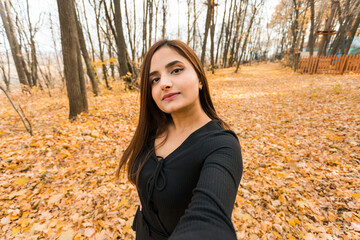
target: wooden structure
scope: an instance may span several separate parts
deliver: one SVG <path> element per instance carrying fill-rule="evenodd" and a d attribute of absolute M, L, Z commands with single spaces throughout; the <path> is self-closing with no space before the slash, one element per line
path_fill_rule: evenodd
<path fill-rule="evenodd" d="M 335 34 L 333 30 L 330 29 L 336 12 L 340 10 L 339 5 L 340 5 L 339 0 L 332 0 L 332 3 L 330 15 L 328 19 L 326 20 L 325 27 L 324 31 L 319 31 L 316 33 L 324 36 L 322 37 L 319 45 L 318 56 L 326 55 L 326 48 L 329 41 L 332 35 Z"/>
<path fill-rule="evenodd" d="M 312 56 L 301 58 L 298 65 L 297 72 L 301 73 L 320 74 L 336 74 L 353 73 L 360 74 L 360 54 L 356 54 L 354 55 L 346 55 L 316 56 Z"/>
<path fill-rule="evenodd" d="M 331 30 L 327 31 L 317 31 L 316 34 L 319 35 L 334 35 L 338 32 L 337 31 Z"/>

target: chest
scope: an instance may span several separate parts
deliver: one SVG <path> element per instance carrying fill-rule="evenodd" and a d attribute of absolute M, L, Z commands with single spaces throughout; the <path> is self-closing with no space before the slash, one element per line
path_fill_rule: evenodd
<path fill-rule="evenodd" d="M 189 144 L 185 144 L 176 149 L 163 159 L 159 161 L 153 153 L 142 169 L 139 178 L 138 191 L 143 202 L 147 202 L 151 197 L 155 206 L 162 211 L 171 211 L 174 209 L 185 209 L 190 201 L 192 196 L 192 191 L 195 187 L 198 181 L 204 160 L 205 160 L 205 155 L 200 153 L 194 145 Z"/>
<path fill-rule="evenodd" d="M 163 136 L 155 139 L 154 143 L 155 155 L 158 156 L 162 156 L 160 157 L 165 158 L 168 156 L 182 145 L 182 143 L 186 140 L 189 135 L 190 134 L 183 133 L 179 134 L 168 134 L 168 136 L 167 137 Z"/>

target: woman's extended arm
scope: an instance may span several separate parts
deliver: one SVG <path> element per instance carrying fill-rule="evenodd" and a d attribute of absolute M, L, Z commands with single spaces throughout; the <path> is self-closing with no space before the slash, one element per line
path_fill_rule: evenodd
<path fill-rule="evenodd" d="M 236 234 L 231 221 L 231 215 L 242 174 L 242 159 L 240 147 L 238 141 L 231 135 L 221 136 L 220 146 L 215 150 L 205 159 L 196 188 L 193 191 L 193 196 L 187 209 L 169 239 L 170 240 L 192 240 L 205 239 L 210 240 L 214 239 L 229 240 L 236 239 Z"/>

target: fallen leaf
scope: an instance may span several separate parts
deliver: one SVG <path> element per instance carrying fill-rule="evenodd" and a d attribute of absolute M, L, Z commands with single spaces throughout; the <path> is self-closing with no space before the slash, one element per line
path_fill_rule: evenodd
<path fill-rule="evenodd" d="M 14 182 L 14 184 L 22 186 L 26 184 L 28 181 L 29 180 L 25 177 L 19 177 L 21 178 L 17 178 Z"/>
<path fill-rule="evenodd" d="M 86 237 L 90 237 L 95 233 L 95 229 L 93 228 L 86 228 L 84 232 L 84 234 Z"/>
<path fill-rule="evenodd" d="M 62 233 L 61 234 L 59 238 L 59 240 L 72 240 L 74 236 L 74 231 L 70 229 L 70 230 L 67 231 Z"/>

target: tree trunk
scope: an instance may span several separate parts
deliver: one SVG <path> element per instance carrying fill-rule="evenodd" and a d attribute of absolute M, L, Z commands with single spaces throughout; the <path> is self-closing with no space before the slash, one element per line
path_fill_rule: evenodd
<path fill-rule="evenodd" d="M 70 109 L 69 118 L 74 119 L 79 113 L 88 111 L 88 107 L 86 93 L 85 83 L 83 74 L 79 44 L 78 32 L 76 25 L 75 8 L 73 0 L 57 0 L 61 33 L 61 39 L 63 56 L 64 68 L 66 83 Z"/>
<path fill-rule="evenodd" d="M 197 20 L 196 7 L 195 8 L 196 4 L 196 0 L 193 0 L 193 49 L 195 52 L 196 46 L 196 20 Z"/>
<path fill-rule="evenodd" d="M 230 6 L 228 19 L 226 28 L 225 33 L 225 38 L 223 56 L 223 67 L 227 67 L 228 52 L 230 44 L 230 40 L 232 35 L 232 30 L 235 16 L 236 10 L 236 0 L 233 6 L 233 0 L 231 0 Z M 234 6 L 233 11 L 232 10 L 232 6 L 233 8 Z M 231 18 L 231 22 L 230 20 Z"/>
<path fill-rule="evenodd" d="M 142 40 L 143 44 L 142 53 L 141 57 L 143 58 L 145 55 L 147 51 L 147 27 L 148 9 L 148 0 L 144 0 L 143 3 L 143 23 Z"/>
<path fill-rule="evenodd" d="M 347 0 L 344 7 L 344 11 L 341 11 L 340 5 L 339 8 L 339 26 L 338 31 L 332 44 L 330 48 L 331 50 L 331 54 L 329 55 L 334 55 L 338 53 L 339 51 L 344 52 L 344 48 L 343 47 L 346 40 L 346 35 L 349 31 L 351 27 L 354 20 L 352 14 L 350 14 L 350 1 L 352 0 Z"/>
<path fill-rule="evenodd" d="M 338 7 L 339 3 L 337 0 L 333 0 L 332 3 L 332 5 L 330 15 L 326 22 L 324 31 L 329 31 L 333 21 L 334 15 L 335 17 L 335 12 Z M 323 35 L 323 36 L 320 43 L 319 49 L 318 56 L 325 55 L 326 55 L 326 47 L 329 40 L 329 35 Z"/>
<path fill-rule="evenodd" d="M 345 49 L 343 54 L 347 55 L 349 51 L 351 45 L 357 30 L 359 28 L 360 20 L 360 14 L 358 14 L 356 19 L 350 31 L 349 38 L 346 44 Z"/>
<path fill-rule="evenodd" d="M 214 68 L 215 68 L 214 59 L 214 42 L 215 28 L 214 5 L 212 8 L 211 15 L 211 19 L 210 36 L 210 57 L 211 69 L 213 75 L 215 73 Z M 214 4 L 213 2 L 212 4 Z"/>
<path fill-rule="evenodd" d="M 162 32 L 162 39 L 165 39 L 166 31 L 166 23 L 167 7 L 167 0 L 163 0 L 162 3 L 163 13 L 163 17 Z"/>
<path fill-rule="evenodd" d="M 159 4 L 160 4 L 159 1 L 161 0 L 156 1 L 154 2 L 155 8 L 155 27 L 154 38 L 154 42 L 157 42 L 157 31 L 158 27 L 157 29 L 158 20 Z"/>
<path fill-rule="evenodd" d="M 236 43 L 239 35 L 240 25 L 240 20 L 242 8 L 242 1 L 240 1 L 239 9 L 236 18 L 235 33 L 233 38 L 230 51 L 229 66 L 232 66 L 236 57 L 235 56 L 234 54 L 236 50 Z"/>
<path fill-rule="evenodd" d="M 1 73 L 3 81 L 4 81 L 6 87 L 6 91 L 8 91 L 9 93 L 10 87 L 10 80 L 7 76 L 4 65 L 0 64 L 0 69 L 2 73 Z"/>
<path fill-rule="evenodd" d="M 86 33 L 87 33 L 90 44 L 91 50 L 92 61 L 95 61 L 95 51 L 92 39 L 90 32 L 87 16 L 86 10 L 84 9 L 86 9 L 84 0 L 82 0 L 84 12 L 85 23 L 86 29 Z"/>
<path fill-rule="evenodd" d="M 125 76 L 128 72 L 132 72 L 131 71 L 128 67 L 127 56 L 127 52 L 125 40 L 123 32 L 122 21 L 120 4 L 120 0 L 114 0 L 115 14 L 114 18 L 116 31 L 117 33 L 117 38 L 118 56 L 118 60 L 120 67 L 120 77 L 121 77 Z"/>
<path fill-rule="evenodd" d="M 308 47 L 310 52 L 310 56 L 313 56 L 314 44 L 314 27 L 315 13 L 314 0 L 309 0 L 310 2 L 311 15 L 310 18 L 311 19 L 310 26 L 309 38 L 308 43 Z"/>
<path fill-rule="evenodd" d="M 30 87 L 34 86 L 32 81 L 31 74 L 27 67 L 26 63 L 31 63 L 31 55 L 28 50 L 28 48 L 24 47 L 25 54 L 22 53 L 22 46 L 25 46 L 24 37 L 26 38 L 27 37 L 23 30 L 24 28 L 21 24 L 18 15 L 16 11 L 15 12 L 15 26 L 13 23 L 11 13 L 11 4 L 9 0 L 5 0 L 5 9 L 8 14 L 9 23 L 10 25 L 10 29 L 13 29 L 15 34 L 15 40 L 16 38 L 15 28 L 17 30 L 19 38 L 19 42 L 17 41 L 19 49 L 19 57 L 21 61 L 21 63 L 25 73 L 26 79 Z M 26 57 L 27 58 L 27 62 L 26 61 Z"/>
<path fill-rule="evenodd" d="M 213 8 L 212 4 L 212 0 L 208 0 L 207 3 L 208 9 L 207 7 L 207 12 L 205 26 L 204 36 L 202 48 L 201 61 L 202 64 L 205 65 L 205 56 L 206 50 L 207 38 L 210 26 L 211 21 L 212 9 Z"/>
<path fill-rule="evenodd" d="M 135 61 L 135 58 L 137 54 L 136 53 L 136 32 L 137 34 L 136 25 L 136 8 L 135 1 L 133 1 L 133 14 L 134 12 L 133 19 L 134 30 L 133 33 L 133 46 L 134 48 L 132 49 L 133 61 Z M 138 59 L 137 60 L 138 62 Z"/>
<path fill-rule="evenodd" d="M 9 9 L 5 5 L 9 3 L 6 1 L 0 1 L 0 13 L 5 30 L 11 50 L 15 65 L 20 83 L 26 86 L 30 86 L 26 76 L 25 71 L 23 64 L 23 57 L 20 50 L 20 47 L 18 43 L 16 38 L 14 26 L 12 22 L 12 18 L 10 12 L 5 13 L 5 9 L 3 3 L 4 3 L 7 10 Z"/>
<path fill-rule="evenodd" d="M 246 4 L 241 23 L 241 28 L 240 32 L 239 36 L 240 35 L 238 39 L 237 39 L 235 51 L 234 55 L 235 59 L 237 59 L 238 53 L 240 49 L 240 47 L 244 34 L 244 29 L 245 21 L 248 9 L 249 2 L 247 1 L 246 0 Z"/>
<path fill-rule="evenodd" d="M 148 21 L 149 19 L 148 23 L 149 27 L 148 42 L 149 49 L 152 44 L 152 35 L 153 19 L 153 0 L 148 0 L 148 6 L 149 16 Z"/>
<path fill-rule="evenodd" d="M 237 58 L 237 64 L 235 72 L 236 74 L 238 71 L 238 69 L 242 59 L 245 49 L 247 46 L 247 42 L 249 37 L 253 22 L 255 18 L 257 11 L 257 7 L 255 4 L 254 6 L 251 19 L 245 36 L 244 42 L 242 48 L 241 54 L 239 58 L 238 60 Z M 262 2 L 261 0 L 260 5 Z"/>
<path fill-rule="evenodd" d="M 296 49 L 299 49 L 299 51 L 303 51 L 302 50 L 300 46 L 301 44 L 301 40 L 303 39 L 304 32 L 307 30 L 305 29 L 304 28 L 306 20 L 307 13 L 309 6 L 309 4 L 307 4 L 303 13 L 302 12 L 303 17 L 301 22 L 301 26 L 297 37 L 296 44 Z"/>
<path fill-rule="evenodd" d="M 56 57 L 57 67 L 58 73 L 61 78 L 61 80 L 63 84 L 63 89 L 65 86 L 65 79 L 63 69 L 62 70 L 60 55 L 57 50 L 57 43 L 55 35 L 53 22 L 52 19 L 51 14 L 49 14 L 49 20 L 51 33 L 52 37 L 52 41 L 54 50 Z"/>
<path fill-rule="evenodd" d="M 225 8 L 223 17 L 222 22 L 220 33 L 218 40 L 217 49 L 216 51 L 215 64 L 218 64 L 218 59 L 219 49 L 221 42 L 223 34 L 225 24 L 226 8 L 227 4 L 227 0 L 225 0 L 225 3 L 224 8 Z"/>
<path fill-rule="evenodd" d="M 297 0 L 293 0 L 293 10 L 292 19 L 293 21 L 291 25 L 292 38 L 292 42 L 290 50 L 290 56 L 292 56 L 293 67 L 295 67 L 296 58 L 295 54 L 297 49 L 296 48 L 297 36 L 298 38 L 299 32 L 299 20 L 298 22 L 299 16 L 299 8 Z"/>
<path fill-rule="evenodd" d="M 7 44 L 6 46 L 5 34 L 3 34 L 3 39 L 5 51 L 7 66 L 7 72 L 5 71 L 5 67 L 2 62 L 1 64 L 0 62 L 0 67 L 2 71 L 3 80 L 4 80 L 6 87 L 6 91 L 9 92 L 10 92 L 10 71 L 11 73 L 10 66 L 10 59 Z"/>
<path fill-rule="evenodd" d="M 112 42 L 113 42 L 111 38 L 111 32 L 109 24 L 107 24 L 106 27 L 106 38 L 108 43 L 107 45 L 109 60 L 110 69 L 111 73 L 112 80 L 116 79 L 115 78 L 115 69 L 113 53 L 113 47 Z"/>
<path fill-rule="evenodd" d="M 191 0 L 187 0 L 187 42 L 186 40 L 187 45 L 189 45 L 191 40 L 190 33 L 191 32 L 190 23 L 191 7 L 190 8 L 191 4 Z"/>
<path fill-rule="evenodd" d="M 39 77 L 38 76 L 37 67 L 38 69 L 38 63 L 36 50 L 35 43 L 33 36 L 32 35 L 30 44 L 31 52 L 31 75 L 32 81 L 34 86 L 37 86 Z"/>
<path fill-rule="evenodd" d="M 180 11 L 180 5 L 179 0 L 177 0 L 177 16 L 178 20 L 177 18 L 178 22 L 177 20 L 178 24 L 177 39 L 180 39 L 180 14 L 179 9 Z"/>
<path fill-rule="evenodd" d="M 26 0 L 27 10 L 27 15 L 29 27 L 29 33 L 30 37 L 29 41 L 31 53 L 31 61 L 30 65 L 31 73 L 31 77 L 33 85 L 33 86 L 37 86 L 38 82 L 38 74 L 37 70 L 38 66 L 38 62 L 37 57 L 35 43 L 34 38 L 36 33 L 36 29 L 33 29 L 30 17 L 29 6 L 29 2 L 30 1 Z"/>
<path fill-rule="evenodd" d="M 317 15 L 315 19 L 315 22 L 314 31 L 320 30 L 320 27 L 322 23 L 323 15 L 327 7 L 328 1 L 322 1 L 320 6 L 317 9 Z M 314 34 L 313 39 L 313 43 L 314 49 L 316 45 L 315 44 L 317 40 L 318 36 L 317 34 Z"/>
<path fill-rule="evenodd" d="M 90 58 L 88 53 L 84 36 L 81 23 L 80 24 L 80 19 L 76 16 L 76 12 L 74 12 L 76 19 L 76 25 L 78 33 L 79 41 L 80 46 L 82 54 L 87 70 L 87 74 L 89 77 L 92 87 L 93 92 L 95 96 L 99 96 L 99 92 L 98 81 L 95 74 L 93 67 L 92 67 Z"/>
<path fill-rule="evenodd" d="M 336 47 L 335 45 L 333 50 L 334 52 L 338 49 L 340 50 L 341 54 L 345 54 L 345 48 L 349 45 L 349 49 L 352 42 L 351 35 L 351 30 L 353 25 L 356 21 L 356 15 L 357 17 L 360 13 L 358 10 L 359 9 L 360 1 L 356 0 L 352 0 L 355 2 L 351 2 L 351 0 L 347 0 L 345 7 L 345 12 L 346 18 L 345 22 L 344 27 L 341 28 L 342 37 L 338 43 Z M 347 50 L 346 55 L 348 52 Z"/>
<path fill-rule="evenodd" d="M 112 89 L 109 84 L 107 74 L 107 68 L 105 64 L 104 57 L 104 52 L 101 40 L 100 29 L 100 6 L 98 10 L 97 7 L 97 0 L 93 0 L 95 17 L 96 23 L 97 39 L 98 37 L 99 51 L 100 59 L 102 63 L 102 72 L 103 78 L 105 81 L 105 82 L 107 89 L 111 90 Z M 114 36 L 116 40 L 116 36 L 114 34 Z M 106 5 L 104 8 L 107 9 Z M 105 13 L 107 11 L 106 9 Z"/>
<path fill-rule="evenodd" d="M 306 18 L 306 14 L 309 6 L 309 4 L 307 4 L 305 9 L 303 13 L 303 18 L 301 22 L 301 26 L 299 30 L 298 31 L 297 38 L 295 42 L 295 46 L 294 51 L 295 49 L 294 56 L 293 64 L 294 68 L 294 73 L 297 69 L 299 60 L 300 60 L 300 53 L 302 50 L 305 33 L 304 27 Z M 300 17 L 299 15 L 298 17 Z"/>
<path fill-rule="evenodd" d="M 127 22 L 126 26 L 127 26 L 129 42 L 132 55 L 132 61 L 135 61 L 135 46 L 133 44 L 131 32 L 130 22 L 129 19 L 127 5 L 127 0 L 124 1 L 125 6 L 125 10 L 126 22 Z M 134 9 L 134 13 L 135 15 L 135 11 Z M 135 26 L 135 21 L 134 24 Z"/>

